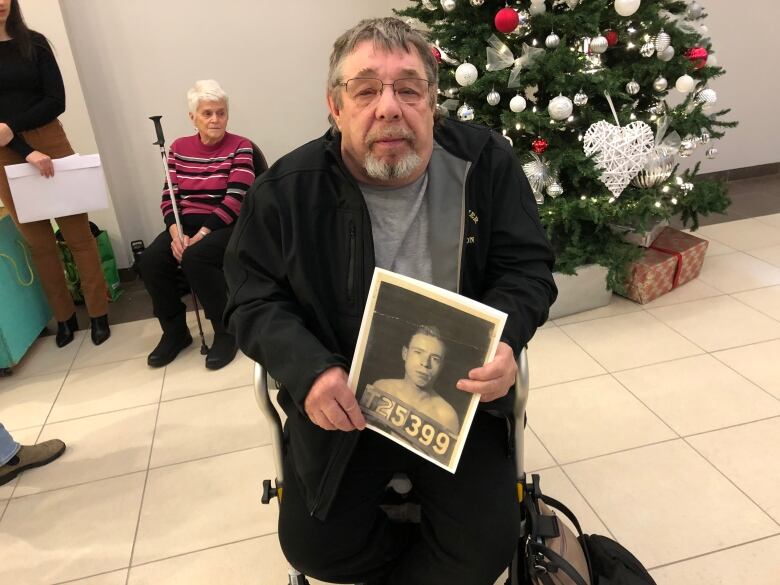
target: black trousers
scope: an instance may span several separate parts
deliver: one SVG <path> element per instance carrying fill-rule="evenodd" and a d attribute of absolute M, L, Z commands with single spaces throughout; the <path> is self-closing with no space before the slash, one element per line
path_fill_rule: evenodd
<path fill-rule="evenodd" d="M 195 244 L 188 247 L 182 257 L 181 267 L 191 288 L 203 308 L 207 318 L 215 325 L 215 330 L 223 330 L 221 323 L 227 297 L 227 289 L 223 269 L 223 258 L 228 241 L 232 232 L 232 228 L 225 228 L 212 232 Z M 176 281 L 176 272 L 179 264 L 171 252 L 171 236 L 167 230 L 158 235 L 142 255 L 139 266 L 144 283 L 152 299 L 154 315 L 159 319 L 163 330 L 186 327 L 185 311 L 187 306 L 182 302 Z M 190 238 L 198 231 L 199 227 L 184 225 L 182 229 Z"/>
<path fill-rule="evenodd" d="M 394 585 L 492 585 L 511 561 L 520 533 L 520 510 L 516 492 L 514 460 L 508 454 L 506 420 L 478 411 L 470 431 L 457 472 L 453 475 L 370 430 L 363 431 L 327 521 L 323 523 L 310 515 L 302 498 L 299 485 L 287 458 L 284 495 L 280 508 L 279 535 L 284 554 L 294 567 L 308 576 L 334 583 L 376 582 Z M 420 526 L 391 523 L 379 506 L 388 481 L 396 471 L 409 475 L 421 504 L 422 520 Z"/>

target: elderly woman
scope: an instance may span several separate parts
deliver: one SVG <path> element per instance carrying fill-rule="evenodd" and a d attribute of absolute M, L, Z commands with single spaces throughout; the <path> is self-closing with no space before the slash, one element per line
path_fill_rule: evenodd
<path fill-rule="evenodd" d="M 162 367 L 173 361 L 180 351 L 193 343 L 186 321 L 185 306 L 180 298 L 176 282 L 176 268 L 180 265 L 192 290 L 199 300 L 214 329 L 214 340 L 205 362 L 207 369 L 219 369 L 230 363 L 237 352 L 236 341 L 222 324 L 222 315 L 226 302 L 226 286 L 222 269 L 223 255 L 246 193 L 254 179 L 253 146 L 249 139 L 226 132 L 228 117 L 228 96 L 215 80 L 197 81 L 187 94 L 190 118 L 197 131 L 195 135 L 179 138 L 171 144 L 168 160 L 175 199 L 184 233 L 182 242 L 176 225 L 167 183 L 163 191 L 161 207 L 166 228 L 141 255 L 140 272 L 153 303 L 154 312 L 162 328 L 161 340 L 148 357 L 149 367 Z"/>

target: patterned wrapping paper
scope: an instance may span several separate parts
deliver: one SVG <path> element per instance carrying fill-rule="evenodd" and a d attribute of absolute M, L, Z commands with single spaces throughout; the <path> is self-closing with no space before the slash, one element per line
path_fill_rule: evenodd
<path fill-rule="evenodd" d="M 649 302 L 677 287 L 697 277 L 701 271 L 708 243 L 707 241 L 667 226 L 644 253 L 643 257 L 632 266 L 630 279 L 627 285 L 626 296 L 642 304 Z"/>

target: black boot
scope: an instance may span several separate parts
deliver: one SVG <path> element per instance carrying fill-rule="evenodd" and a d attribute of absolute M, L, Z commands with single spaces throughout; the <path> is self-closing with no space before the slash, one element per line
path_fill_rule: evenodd
<path fill-rule="evenodd" d="M 100 345 L 109 338 L 111 334 L 108 322 L 107 314 L 95 318 L 91 318 L 91 338 L 94 345 Z"/>
<path fill-rule="evenodd" d="M 58 321 L 57 326 L 57 331 L 55 340 L 57 347 L 61 348 L 73 341 L 75 332 L 79 329 L 75 311 L 72 316 L 65 321 Z"/>
<path fill-rule="evenodd" d="M 205 361 L 206 368 L 212 370 L 218 370 L 229 364 L 234 358 L 237 352 L 238 347 L 234 336 L 224 327 L 220 321 L 212 320 L 212 324 L 215 334 L 211 349 L 209 351 Z"/>
<path fill-rule="evenodd" d="M 187 327 L 185 317 L 183 313 L 181 316 L 166 322 L 161 321 L 163 332 L 160 342 L 148 356 L 147 362 L 150 367 L 162 367 L 167 365 L 173 361 L 181 351 L 190 345 L 193 340 Z"/>

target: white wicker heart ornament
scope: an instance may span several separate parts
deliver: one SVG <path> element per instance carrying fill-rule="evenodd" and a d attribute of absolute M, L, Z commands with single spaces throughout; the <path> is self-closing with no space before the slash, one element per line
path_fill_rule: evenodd
<path fill-rule="evenodd" d="M 653 149 L 654 143 L 653 133 L 649 125 L 638 120 L 622 127 L 616 126 L 602 120 L 591 125 L 586 132 L 583 141 L 583 151 L 588 156 L 593 155 L 597 166 L 601 171 L 600 179 L 614 196 L 618 197 L 629 183 L 644 167 Z"/>

